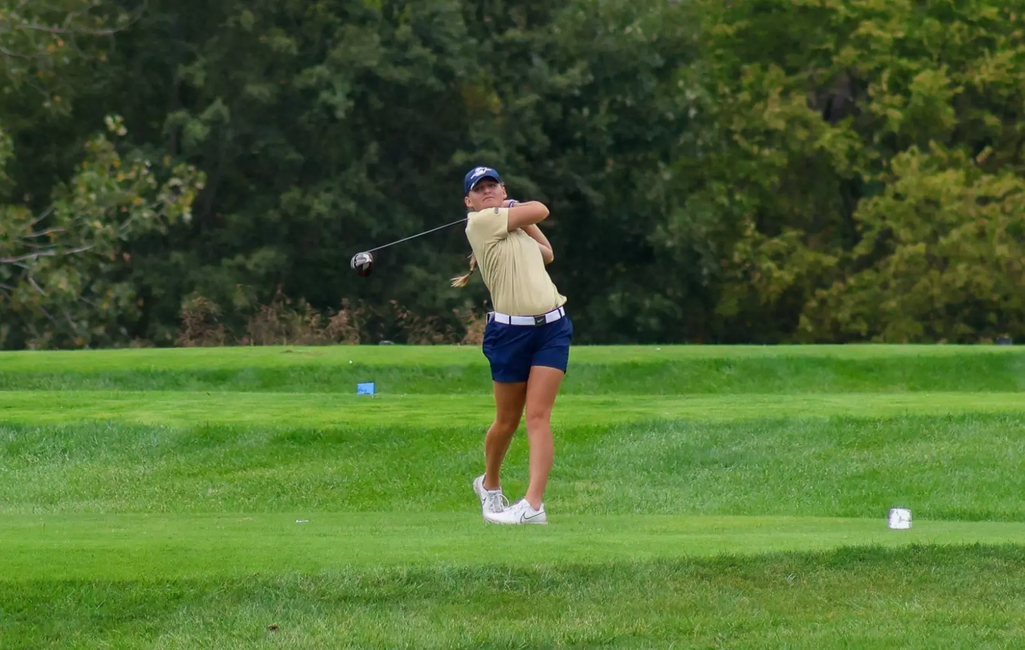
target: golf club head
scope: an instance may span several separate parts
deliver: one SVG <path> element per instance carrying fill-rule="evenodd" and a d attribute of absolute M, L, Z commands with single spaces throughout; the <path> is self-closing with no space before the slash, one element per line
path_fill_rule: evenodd
<path fill-rule="evenodd" d="M 353 256 L 350 263 L 350 267 L 358 274 L 363 277 L 369 276 L 373 269 L 374 258 L 372 254 L 368 252 L 360 252 Z"/>

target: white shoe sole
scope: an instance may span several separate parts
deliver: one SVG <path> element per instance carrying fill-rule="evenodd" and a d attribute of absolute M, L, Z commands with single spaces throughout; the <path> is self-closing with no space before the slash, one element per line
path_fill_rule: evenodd
<path fill-rule="evenodd" d="M 489 519 L 485 513 L 484 518 L 487 523 L 495 525 L 546 525 L 549 523 L 546 516 L 543 521 L 531 520 L 507 521 L 495 520 Z"/>
<path fill-rule="evenodd" d="M 545 521 L 539 522 L 498 522 L 490 520 L 485 517 L 485 522 L 491 525 L 501 526 L 504 525 L 548 525 L 549 522 Z"/>

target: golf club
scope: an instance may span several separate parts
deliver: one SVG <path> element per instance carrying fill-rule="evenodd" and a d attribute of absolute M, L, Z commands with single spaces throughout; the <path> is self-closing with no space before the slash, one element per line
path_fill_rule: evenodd
<path fill-rule="evenodd" d="M 458 220 L 384 245 L 366 251 L 360 252 L 353 256 L 350 262 L 350 267 L 359 275 L 365 277 L 369 275 L 373 269 L 374 259 L 372 253 L 397 244 L 405 242 L 466 221 L 466 217 Z"/>

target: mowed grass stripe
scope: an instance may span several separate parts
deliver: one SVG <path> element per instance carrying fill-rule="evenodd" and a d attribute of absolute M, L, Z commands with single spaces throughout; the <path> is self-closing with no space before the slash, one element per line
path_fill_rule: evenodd
<path fill-rule="evenodd" d="M 445 427 L 450 426 L 488 426 L 495 412 L 492 396 L 448 395 L 364 396 L 279 393 L 219 393 L 60 391 L 0 391 L 0 423 L 50 424 L 83 421 L 119 421 L 152 425 L 185 426 L 196 424 L 238 424 L 322 427 L 340 425 Z M 563 395 L 558 398 L 553 414 L 554 425 L 597 425 L 656 419 L 674 419 L 713 422 L 771 418 L 888 417 L 917 415 L 1010 414 L 1025 412 L 1025 398 L 1016 393 L 927 393 L 867 394 L 750 395 L 633 396 L 626 397 Z"/>
<path fill-rule="evenodd" d="M 901 547 L 916 544 L 960 545 L 1021 543 L 1025 538 L 1025 522 L 954 522 L 917 519 L 910 531 L 888 530 L 884 511 L 875 519 L 776 517 L 583 516 L 555 515 L 548 527 L 498 527 L 484 524 L 477 513 L 410 513 L 397 518 L 394 513 L 335 513 L 298 511 L 286 514 L 164 515 L 0 515 L 0 574 L 9 582 L 40 580 L 130 580 L 143 576 L 155 580 L 259 574 L 309 573 L 353 567 L 433 566 L 521 566 L 603 563 L 837 549 L 844 546 Z"/>
<path fill-rule="evenodd" d="M 556 429 L 556 460 L 546 499 L 551 513 L 603 516 L 628 514 L 877 517 L 893 505 L 904 505 L 926 519 L 1021 521 L 1025 510 L 1025 492 L 1020 489 L 1021 464 L 1025 454 L 1025 415 L 971 415 L 945 417 L 756 419 L 712 423 L 675 421 L 563 426 Z M 176 428 L 96 422 L 38 426 L 0 426 L 0 500 L 6 512 L 42 513 L 333 512 L 393 512 L 397 523 L 412 512 L 466 513 L 477 510 L 469 482 L 482 471 L 483 427 L 452 424 L 428 429 L 406 421 L 390 425 L 333 427 L 213 425 Z M 522 496 L 528 474 L 526 435 L 515 437 L 501 481 L 510 499 Z"/>
<path fill-rule="evenodd" d="M 5 372 L 137 370 L 141 367 L 153 369 L 199 369 L 211 367 L 240 369 L 305 365 L 311 360 L 330 365 L 344 365 L 351 361 L 358 364 L 389 366 L 399 365 L 432 366 L 464 365 L 479 362 L 483 357 L 479 346 L 335 346 L 278 346 L 55 351 L 32 351 L 0 352 L 0 362 Z M 756 358 L 774 360 L 828 358 L 860 360 L 961 358 L 967 360 L 976 356 L 1025 357 L 1025 346 L 908 345 L 851 345 L 718 346 L 714 345 L 636 346 L 573 346 L 572 358 L 580 363 L 614 364 L 713 359 L 739 360 Z"/>
<path fill-rule="evenodd" d="M 1025 392 L 1025 349 L 1006 347 L 883 346 L 767 347 L 708 347 L 575 347 L 562 392 L 568 395 L 776 394 L 870 392 Z M 334 346 L 321 348 L 256 348 L 106 351 L 63 353 L 0 353 L 0 390 L 237 391 L 352 394 L 360 382 L 374 382 L 383 394 L 491 394 L 491 381 L 487 363 L 477 347 L 414 347 Z"/>
<path fill-rule="evenodd" d="M 7 614 L 0 630 L 0 648 L 11 649 L 51 647 L 165 649 L 283 647 L 312 650 L 346 648 L 675 648 L 895 648 L 931 650 L 935 648 L 997 649 L 1022 647 L 1025 591 L 1019 576 L 1025 553 L 1021 546 L 913 546 L 899 548 L 857 547 L 825 552 L 596 563 L 539 563 L 532 566 L 408 566 L 168 580 L 139 577 L 129 580 L 0 582 L 0 610 Z"/>

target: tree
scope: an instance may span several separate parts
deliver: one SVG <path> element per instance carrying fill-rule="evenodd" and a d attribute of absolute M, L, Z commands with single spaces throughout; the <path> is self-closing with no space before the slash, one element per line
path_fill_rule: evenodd
<path fill-rule="evenodd" d="M 456 227 L 382 252 L 372 278 L 357 278 L 346 265 L 352 253 L 451 221 L 463 212 L 458 182 L 468 167 L 485 163 L 503 169 L 514 197 L 544 199 L 553 210 L 545 225 L 558 251 L 550 274 L 571 301 L 580 343 L 718 341 L 976 340 L 1015 330 L 1017 304 L 1000 278 L 1016 281 L 1017 224 L 993 211 L 1018 204 L 1011 181 L 1023 174 L 1021 105 L 1025 97 L 1021 3 L 830 0 L 637 1 L 261 0 L 245 3 L 149 0 L 136 12 L 128 2 L 0 0 L 5 84 L 0 110 L 6 178 L 2 189 L 6 346 L 126 344 L 135 339 L 174 344 L 183 302 L 210 305 L 226 328 L 241 331 L 255 306 L 293 302 L 321 312 L 349 303 L 377 312 L 362 340 L 407 340 L 408 314 L 458 328 L 459 314 L 482 313 L 487 295 L 481 282 L 456 291 L 446 281 L 464 268 L 468 245 Z M 914 261 L 943 268 L 936 285 L 906 280 Z M 106 115 L 122 115 L 126 135 L 94 134 Z M 986 281 L 971 288 L 991 302 L 970 298 L 951 268 Z M 941 206 L 919 197 L 942 182 L 951 185 Z M 151 176 L 118 177 L 141 164 Z M 893 227 L 917 232 L 917 245 Z M 915 330 L 905 315 L 928 321 Z M 33 281 L 56 301 L 46 303 Z"/>
<path fill-rule="evenodd" d="M 325 310 L 345 299 L 383 306 L 395 301 L 420 315 L 450 315 L 457 309 L 482 310 L 486 292 L 479 283 L 462 292 L 449 288 L 447 279 L 461 271 L 468 249 L 458 228 L 382 253 L 374 277 L 364 281 L 353 275 L 347 265 L 351 253 L 449 221 L 463 212 L 459 182 L 468 167 L 485 162 L 506 171 L 512 192 L 553 202 L 549 226 L 560 241 L 560 261 L 551 272 L 594 326 L 582 330 L 581 340 L 657 338 L 679 328 L 688 307 L 673 300 L 687 292 L 677 275 L 663 280 L 647 239 L 661 217 L 664 162 L 687 118 L 686 100 L 673 91 L 676 71 L 691 55 L 685 9 L 652 0 L 635 4 L 589 0 L 485 4 L 458 1 L 347 3 L 264 1 L 237 7 L 159 2 L 119 44 L 125 65 L 164 75 L 164 84 L 138 84 L 139 71 L 124 76 L 137 95 L 130 121 L 167 136 L 176 151 L 210 174 L 210 182 L 197 203 L 194 221 L 173 229 L 166 241 L 147 247 L 139 283 L 155 277 L 147 338 L 170 342 L 181 297 L 197 292 L 224 306 L 228 320 L 240 285 L 252 289 L 247 299 L 268 303 L 278 290 Z M 387 328 L 380 335 L 401 340 L 401 331 Z M 650 196 L 638 197 L 636 187 L 650 187 Z"/>
<path fill-rule="evenodd" d="M 94 61 L 104 61 L 107 55 L 103 49 L 94 47 L 92 41 L 98 38 L 109 37 L 124 29 L 132 21 L 132 16 L 113 3 L 99 0 L 0 0 L 0 53 L 5 81 L 3 93 L 8 100 L 25 88 L 31 89 L 47 110 L 66 110 L 78 89 L 70 72 L 77 66 Z"/>
<path fill-rule="evenodd" d="M 822 329 L 820 290 L 842 291 L 866 263 L 855 247 L 875 230 L 861 204 L 884 193 L 902 174 L 891 165 L 913 149 L 917 156 L 960 156 L 988 172 L 1021 170 L 1022 127 L 1016 111 L 1023 98 L 1023 69 L 1010 63 L 1025 56 L 1020 35 L 1024 19 L 1021 8 L 990 0 L 961 3 L 866 0 L 748 0 L 700 3 L 705 13 L 701 49 L 706 54 L 694 69 L 696 91 L 704 101 L 702 127 L 694 131 L 696 160 L 677 159 L 679 174 L 691 180 L 671 212 L 665 245 L 683 249 L 709 246 L 703 264 L 717 288 L 720 341 L 832 340 L 833 329 Z M 966 209 L 949 215 L 969 224 L 975 213 Z M 871 331 L 894 331 L 876 322 Z"/>
<path fill-rule="evenodd" d="M 855 217 L 864 236 L 852 253 L 852 272 L 826 289 L 819 289 L 802 314 L 802 329 L 811 340 L 896 342 L 933 341 L 968 342 L 992 341 L 1000 336 L 1025 337 L 1025 180 L 1010 171 L 988 174 L 961 152 L 946 152 L 937 144 L 928 155 L 914 147 L 894 158 L 885 193 L 862 202 Z"/>
<path fill-rule="evenodd" d="M 89 65 L 106 61 L 108 50 L 97 40 L 113 36 L 130 24 L 130 15 L 110 3 L 61 0 L 44 1 L 9 0 L 0 5 L 0 57 L 3 61 L 4 99 L 0 113 L 0 340 L 4 347 L 80 346 L 122 344 L 129 342 L 129 327 L 141 314 L 135 287 L 125 278 L 133 260 L 127 248 L 135 237 L 164 230 L 177 220 L 187 220 L 203 176 L 194 168 L 161 159 L 155 163 L 124 145 L 127 130 L 119 116 L 105 119 L 110 136 L 94 134 L 82 143 L 57 142 L 55 136 L 66 134 L 62 127 L 75 121 L 73 98 L 89 95 Z M 65 181 L 52 181 L 77 152 L 81 157 Z M 50 148 L 63 150 L 57 167 L 43 152 Z"/>
<path fill-rule="evenodd" d="M 181 164 L 171 169 L 139 158 L 124 160 L 107 137 L 99 134 L 87 144 L 88 154 L 70 183 L 55 188 L 53 204 L 36 216 L 25 205 L 0 205 L 0 312 L 5 315 L 0 331 L 0 345 L 9 338 L 32 347 L 108 345 L 125 342 L 129 324 L 139 316 L 141 305 L 133 285 L 124 277 L 133 260 L 125 245 L 137 236 L 153 232 L 165 232 L 168 226 L 180 220 L 188 221 L 197 191 L 202 188 L 202 176 L 193 168 Z M 127 133 L 119 118 L 108 118 L 108 129 L 117 137 Z M 11 155 L 10 139 L 0 137 L 0 160 Z"/>

